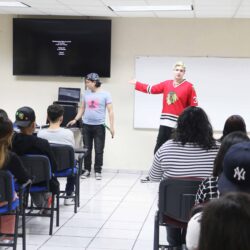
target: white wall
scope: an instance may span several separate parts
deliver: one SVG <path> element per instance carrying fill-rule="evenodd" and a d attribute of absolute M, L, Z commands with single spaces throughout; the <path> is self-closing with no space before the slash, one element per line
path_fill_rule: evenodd
<path fill-rule="evenodd" d="M 151 166 L 157 131 L 149 130 L 133 130 L 133 104 L 134 98 L 133 87 L 126 82 L 134 76 L 135 64 L 135 57 L 140 55 L 163 56 L 205 56 L 238 57 L 250 57 L 250 33 L 245 31 L 249 30 L 250 20 L 236 20 L 180 19 L 126 18 L 114 18 L 112 24 L 112 51 L 111 78 L 102 79 L 104 83 L 104 88 L 112 93 L 114 106 L 116 134 L 115 139 L 111 139 L 108 134 L 106 143 L 104 164 L 105 168 L 117 169 L 146 170 Z M 12 16 L 0 15 L 0 107 L 6 110 L 12 119 L 17 108 L 26 105 L 33 107 L 37 114 L 37 122 L 42 124 L 45 120 L 47 106 L 57 98 L 57 91 L 59 86 L 82 87 L 82 79 L 78 78 L 46 77 L 17 77 L 12 75 Z M 172 77 L 166 74 L 166 79 Z"/>

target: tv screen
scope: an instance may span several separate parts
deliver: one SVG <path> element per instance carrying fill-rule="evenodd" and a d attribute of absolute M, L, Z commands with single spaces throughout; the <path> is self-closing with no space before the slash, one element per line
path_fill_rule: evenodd
<path fill-rule="evenodd" d="M 75 102 L 80 102 L 80 98 L 81 92 L 80 88 L 69 88 L 59 87 L 58 94 L 58 101 L 62 101 Z"/>
<path fill-rule="evenodd" d="M 102 77 L 110 77 L 111 43 L 111 20 L 90 20 L 68 19 L 39 19 L 13 18 L 13 75 L 28 75 L 61 76 L 84 76 L 91 72 L 96 72 Z"/>

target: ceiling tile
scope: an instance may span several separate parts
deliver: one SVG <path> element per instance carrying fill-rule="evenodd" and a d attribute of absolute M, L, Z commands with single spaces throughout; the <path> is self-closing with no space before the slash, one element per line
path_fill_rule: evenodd
<path fill-rule="evenodd" d="M 105 4 L 100 0 L 56 0 L 61 3 L 69 6 L 72 5 L 76 5 L 89 6 L 87 5 L 92 6 L 105 6 Z"/>
<path fill-rule="evenodd" d="M 125 6 L 129 5 L 130 6 L 135 6 L 140 5 L 138 6 L 143 5 L 141 6 L 147 5 L 146 1 L 142 0 L 133 0 L 135 1 L 131 0 L 103 0 L 104 3 L 108 6 L 121 6 L 119 5 Z"/>
<path fill-rule="evenodd" d="M 146 2 L 150 5 L 189 5 L 193 3 L 193 1 L 191 0 L 147 0 Z"/>
<path fill-rule="evenodd" d="M 193 18 L 194 16 L 194 15 L 193 11 L 157 11 L 159 12 L 155 12 L 157 17 L 164 18 L 176 18 L 174 17 L 181 18 Z"/>
<path fill-rule="evenodd" d="M 154 13 L 155 12 L 149 11 L 145 12 L 117 12 L 117 15 L 121 17 L 156 17 Z"/>

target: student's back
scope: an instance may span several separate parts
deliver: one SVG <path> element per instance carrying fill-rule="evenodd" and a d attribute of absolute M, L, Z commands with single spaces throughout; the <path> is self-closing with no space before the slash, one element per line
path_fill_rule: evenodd
<path fill-rule="evenodd" d="M 53 171 L 55 170 L 56 166 L 56 162 L 52 152 L 49 144 L 47 140 L 40 138 L 39 138 L 34 135 L 29 135 L 21 133 L 16 133 L 13 138 L 12 145 L 12 151 L 21 156 L 25 154 L 39 154 L 46 155 L 49 159 L 51 164 L 52 170 Z"/>

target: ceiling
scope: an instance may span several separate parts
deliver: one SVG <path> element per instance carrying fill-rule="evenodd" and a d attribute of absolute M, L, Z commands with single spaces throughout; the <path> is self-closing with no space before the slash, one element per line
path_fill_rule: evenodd
<path fill-rule="evenodd" d="M 165 18 L 250 18 L 250 0 L 20 0 L 21 2 L 30 6 L 29 8 L 15 7 L 0 7 L 0 14 L 29 15 L 39 15 L 68 16 L 76 16 L 81 17 L 85 16 L 106 17 L 142 17 Z M 159 11 L 137 12 L 114 12 L 107 7 L 111 5 L 115 6 L 124 5 L 167 5 L 188 5 L 192 4 L 194 9 L 193 11 Z M 0 0 L 0 1 L 15 1 L 13 0 Z"/>

